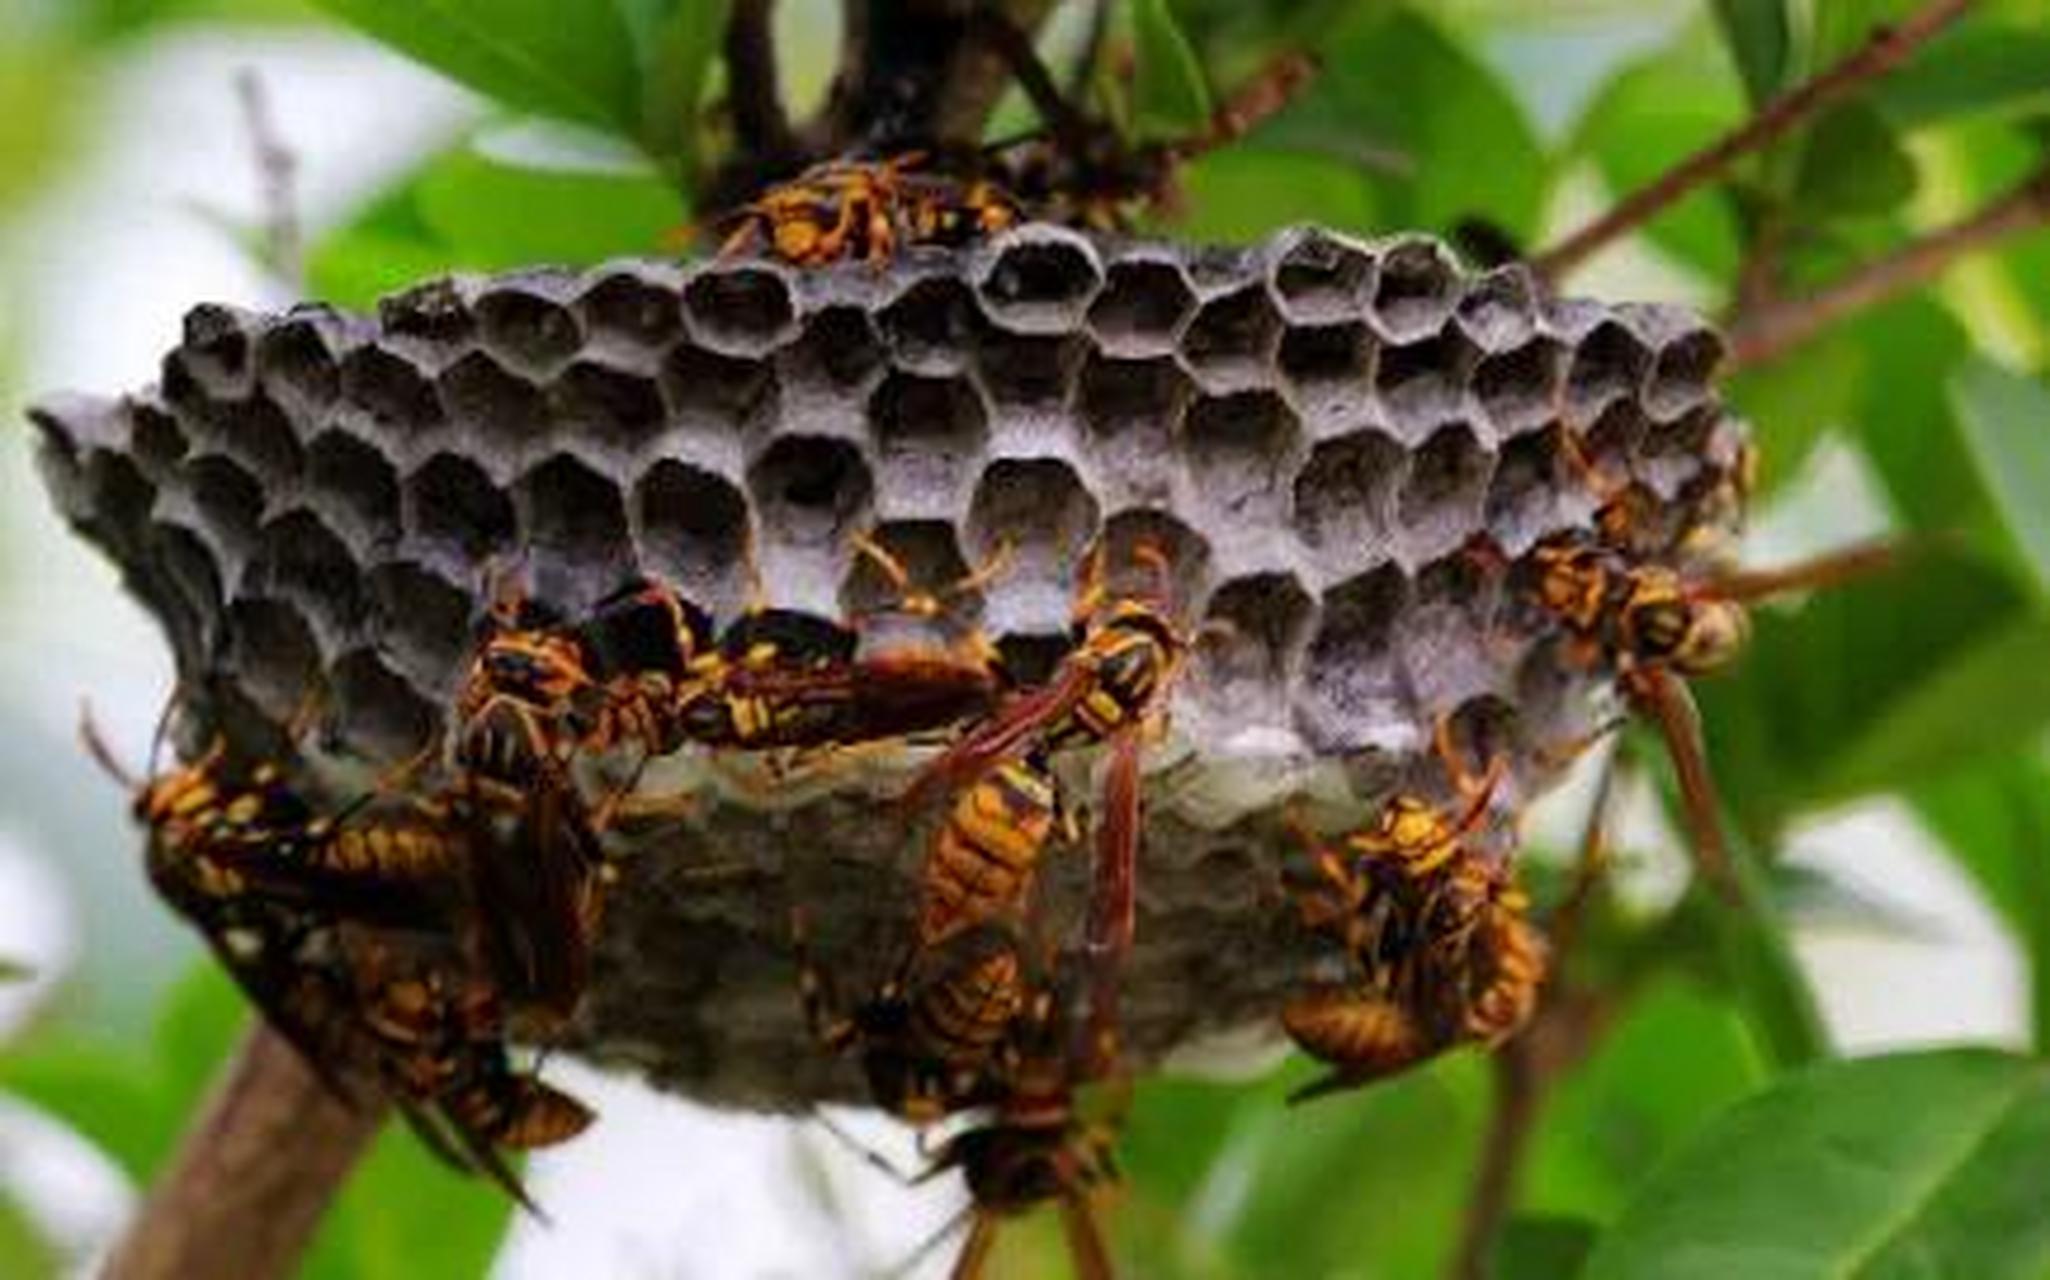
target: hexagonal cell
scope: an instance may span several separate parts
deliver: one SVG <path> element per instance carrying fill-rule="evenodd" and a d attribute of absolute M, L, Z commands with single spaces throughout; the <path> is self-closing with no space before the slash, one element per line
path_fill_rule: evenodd
<path fill-rule="evenodd" d="M 400 502 L 396 471 L 373 447 L 345 432 L 333 429 L 317 437 L 309 447 L 306 480 L 310 489 L 332 507 L 348 512 L 365 535 L 378 540 L 397 534 Z"/>
<path fill-rule="evenodd" d="M 388 334 L 414 338 L 433 344 L 455 344 L 469 341 L 475 332 L 476 326 L 461 286 L 454 280 L 444 278 L 425 282 L 379 300 L 376 310 L 379 322 Z"/>
<path fill-rule="evenodd" d="M 1204 303 L 1184 332 L 1180 347 L 1184 356 L 1200 373 L 1220 372 L 1233 367 L 1259 369 L 1271 364 L 1282 322 L 1265 289 L 1254 284 Z"/>
<path fill-rule="evenodd" d="M 1410 470 L 1397 499 L 1398 516 L 1410 555 L 1417 561 L 1452 550 L 1478 529 L 1494 458 L 1465 424 L 1453 423 L 1438 429 L 1413 457 Z"/>
<path fill-rule="evenodd" d="M 856 628 L 866 619 L 899 611 L 907 589 L 938 595 L 951 622 L 972 623 L 981 611 L 982 591 L 948 521 L 934 520 L 884 521 L 866 534 L 869 540 L 896 561 L 909 580 L 900 586 L 871 556 L 859 555 L 852 560 L 840 585 L 839 598 L 844 617 Z"/>
<path fill-rule="evenodd" d="M 744 496 L 726 478 L 670 458 L 656 462 L 634 485 L 633 508 L 645 558 L 652 570 L 682 585 L 724 584 L 738 574 L 749 544 L 749 516 Z M 716 608 L 723 600 L 700 600 L 706 608 Z"/>
<path fill-rule="evenodd" d="M 1055 630 L 1031 632 L 1007 628 L 996 640 L 1001 669 L 1010 680 L 1021 687 L 1040 685 L 1050 680 L 1075 645 L 1072 636 L 1066 626 Z"/>
<path fill-rule="evenodd" d="M 1606 320 L 1587 333 L 1573 351 L 1566 383 L 1572 413 L 1584 422 L 1617 398 L 1635 398 L 1650 361 L 1650 354 L 1629 329 L 1614 320 Z"/>
<path fill-rule="evenodd" d="M 729 354 L 761 356 L 788 339 L 796 312 L 789 284 L 780 273 L 762 266 L 714 267 L 693 276 L 684 287 L 683 301 L 686 318 L 693 333 L 706 344 Z"/>
<path fill-rule="evenodd" d="M 1001 326 L 1022 332 L 1056 333 L 1072 331 L 1085 316 L 1103 282 L 1103 272 L 1093 248 L 1081 235 L 1043 224 L 1031 224 L 1002 236 L 994 252 L 988 255 L 974 283 L 986 314 Z"/>
<path fill-rule="evenodd" d="M 242 692 L 258 704 L 265 713 L 281 721 L 289 719 L 304 706 L 321 677 L 319 649 L 308 622 L 293 605 L 279 599 L 257 596 L 235 600 L 228 607 L 224 633 L 227 639 L 226 666 L 235 672 Z"/>
<path fill-rule="evenodd" d="M 576 300 L 576 306 L 594 336 L 610 336 L 645 347 L 660 347 L 675 339 L 683 327 L 677 291 L 649 279 L 635 269 L 619 268 L 602 273 Z"/>
<path fill-rule="evenodd" d="M 1044 576 L 1043 571 L 1075 562 L 1097 532 L 1098 504 L 1068 462 L 1054 458 L 1004 458 L 991 463 L 978 480 L 966 523 L 968 547 L 979 560 L 1006 549 L 1015 571 L 1004 574 L 994 586 L 998 589 L 1025 579 Z"/>
<path fill-rule="evenodd" d="M 396 435 L 402 436 L 426 432 L 442 425 L 441 409 L 432 384 L 412 360 L 380 345 L 364 345 L 347 353 L 341 367 L 341 390 L 347 399 L 365 409 Z"/>
<path fill-rule="evenodd" d="M 1651 422 L 1639 448 L 1637 472 L 1662 494 L 1670 494 L 1696 471 L 1722 416 L 1717 406 L 1704 405 L 1673 420 Z"/>
<path fill-rule="evenodd" d="M 296 604 L 309 620 L 333 637 L 347 634 L 363 619 L 366 601 L 357 567 L 347 545 L 315 512 L 300 507 L 269 520 L 260 531 L 255 552 L 243 575 L 240 594 L 278 597 Z"/>
<path fill-rule="evenodd" d="M 1339 553 L 1349 559 L 1385 554 L 1395 519 L 1395 496 L 1408 467 L 1408 454 L 1399 444 L 1376 431 L 1364 430 L 1317 444 L 1295 482 L 1295 524 L 1306 543 L 1315 549 Z"/>
<path fill-rule="evenodd" d="M 1284 478 L 1291 473 L 1300 444 L 1300 425 L 1282 397 L 1270 390 L 1253 390 L 1216 397 L 1200 396 L 1190 408 L 1183 433 L 1191 473 L 1208 499 L 1225 510 L 1244 517 L 1279 513 L 1285 497 Z"/>
<path fill-rule="evenodd" d="M 1638 451 L 1644 447 L 1650 424 L 1635 398 L 1621 398 L 1610 402 L 1581 433 L 1580 446 L 1587 460 L 1600 468 L 1628 475 Z"/>
<path fill-rule="evenodd" d="M 1102 291 L 1088 312 L 1088 324 L 1108 350 L 1124 353 L 1166 351 L 1177 341 L 1196 304 L 1196 297 L 1179 265 L 1169 260 L 1137 258 L 1110 263 Z"/>
<path fill-rule="evenodd" d="M 959 488 L 987 442 L 987 411 L 970 382 L 959 378 L 928 378 L 892 371 L 869 400 L 868 416 L 879 453 L 888 461 L 893 482 L 893 499 L 941 500 Z"/>
<path fill-rule="evenodd" d="M 1425 566 L 1417 575 L 1409 615 L 1400 634 L 1403 668 L 1423 719 L 1428 721 L 1479 696 L 1492 693 L 1504 685 L 1506 674 L 1499 665 L 1494 619 L 1500 586 L 1499 578 L 1479 557 L 1455 554 Z"/>
<path fill-rule="evenodd" d="M 1725 345 L 1716 333 L 1705 328 L 1698 328 L 1675 338 L 1660 349 L 1655 358 L 1645 393 L 1646 408 L 1655 419 L 1677 418 L 1702 406 L 1714 398 L 1711 382 L 1725 354 Z"/>
<path fill-rule="evenodd" d="M 1207 595 L 1211 552 L 1207 538 L 1169 511 L 1151 507 L 1122 510 L 1107 518 L 1099 539 L 1103 550 L 1103 586 L 1108 596 L 1157 600 L 1163 587 L 1155 556 L 1164 557 L 1168 566 L 1167 605 L 1181 622 L 1190 622 Z"/>
<path fill-rule="evenodd" d="M 1485 352 L 1502 352 L 1525 345 L 1536 329 L 1538 289 L 1527 267 L 1511 263 L 1471 279 L 1456 309 L 1458 323 L 1470 339 Z"/>
<path fill-rule="evenodd" d="M 921 372 L 946 373 L 957 370 L 966 357 L 979 318 L 974 295 L 965 283 L 951 276 L 932 276 L 919 280 L 882 308 L 876 315 L 877 328 L 893 360 L 899 367 Z"/>
<path fill-rule="evenodd" d="M 190 309 L 184 317 L 182 344 L 166 358 L 165 379 L 167 386 L 181 378 L 189 378 L 208 395 L 219 398 L 234 398 L 247 392 L 250 379 L 250 332 L 259 318 L 235 308 L 217 304 L 203 304 Z"/>
<path fill-rule="evenodd" d="M 194 504 L 211 531 L 233 546 L 245 549 L 255 537 L 264 510 L 264 492 L 262 483 L 228 457 L 214 454 L 193 459 L 187 471 Z"/>
<path fill-rule="evenodd" d="M 1568 459 L 1565 427 L 1556 423 L 1545 430 L 1519 436 L 1504 444 L 1492 477 L 1484 509 L 1484 520 L 1491 535 L 1512 554 L 1520 554 L 1542 533 L 1558 527 L 1561 495 L 1575 490 L 1581 478 Z"/>
<path fill-rule="evenodd" d="M 976 346 L 976 380 L 996 403 L 1032 407 L 1057 407 L 1065 401 L 1089 348 L 1081 335 L 1021 335 L 992 330 L 982 334 Z"/>
<path fill-rule="evenodd" d="M 511 500 L 475 462 L 452 453 L 437 454 L 405 479 L 402 485 L 404 524 L 414 537 L 426 543 L 447 545 L 459 563 L 478 564 L 497 551 L 511 544 L 517 527 Z"/>
<path fill-rule="evenodd" d="M 442 370 L 436 377 L 437 397 L 448 419 L 474 433 L 481 447 L 513 463 L 547 439 L 554 429 L 548 403 L 539 385 L 509 370 L 484 350 L 472 350 Z"/>
<path fill-rule="evenodd" d="M 696 430 L 737 433 L 774 419 L 776 408 L 776 389 L 769 365 L 753 359 L 730 356 L 688 343 L 673 348 L 666 358 L 660 379 L 680 424 Z"/>
<path fill-rule="evenodd" d="M 1483 357 L 1473 372 L 1472 388 L 1500 438 L 1530 430 L 1557 416 L 1564 390 L 1565 350 L 1551 339 L 1539 337 L 1508 350 Z"/>
<path fill-rule="evenodd" d="M 154 520 L 144 527 L 139 541 L 149 548 L 155 572 L 147 595 L 175 645 L 182 652 L 208 652 L 220 634 L 223 591 L 220 570 L 202 538 L 189 528 Z"/>
<path fill-rule="evenodd" d="M 1277 361 L 1303 411 L 1318 423 L 1333 425 L 1350 422 L 1366 411 L 1375 346 L 1370 330 L 1363 323 L 1355 322 L 1288 329 L 1282 336 Z"/>
<path fill-rule="evenodd" d="M 1319 751 L 1354 750 L 1373 742 L 1376 725 L 1390 720 L 1407 721 L 1406 690 L 1392 661 L 1394 636 L 1409 604 L 1409 581 L 1394 565 L 1384 564 L 1339 583 L 1325 593 L 1315 632 L 1306 650 L 1301 727 Z"/>
<path fill-rule="evenodd" d="M 331 403 L 340 391 L 340 367 L 334 330 L 338 327 L 334 317 L 324 311 L 309 311 L 291 314 L 269 327 L 259 336 L 254 357 L 257 380 L 268 395 L 307 414 Z"/>
<path fill-rule="evenodd" d="M 547 294 L 514 282 L 502 282 L 482 293 L 474 309 L 484 347 L 506 366 L 534 376 L 545 376 L 583 347 L 584 333 L 575 313 Z"/>
<path fill-rule="evenodd" d="M 1375 388 L 1392 424 L 1413 440 L 1418 430 L 1460 414 L 1464 399 L 1464 390 L 1475 355 L 1474 348 L 1462 337 L 1450 331 L 1423 340 L 1381 348 L 1375 371 Z"/>
<path fill-rule="evenodd" d="M 1186 373 L 1170 358 L 1127 360 L 1093 356 L 1084 367 L 1080 387 L 1079 410 L 1087 427 L 1098 436 L 1113 436 L 1140 430 L 1148 438 L 1169 439 L 1178 428 L 1194 389 Z"/>
<path fill-rule="evenodd" d="M 282 488 L 299 474 L 304 459 L 289 418 L 269 400 L 258 397 L 245 400 L 202 404 L 185 413 L 185 422 L 196 441 L 231 457 L 270 488 Z"/>
<path fill-rule="evenodd" d="M 749 468 L 747 482 L 764 536 L 799 545 L 825 545 L 834 543 L 863 519 L 873 496 L 873 480 L 858 448 L 844 439 L 793 434 L 778 437 Z"/>
<path fill-rule="evenodd" d="M 374 651 L 364 649 L 345 654 L 334 666 L 329 684 L 334 707 L 333 725 L 341 744 L 354 753 L 373 760 L 400 761 L 420 753 L 432 741 L 440 720 L 439 712 L 404 679 L 391 671 Z"/>
<path fill-rule="evenodd" d="M 844 391 L 865 381 L 882 365 L 886 350 L 866 312 L 855 306 L 827 306 L 808 316 L 798 340 L 781 353 L 780 360 L 786 377 L 801 381 L 814 381 Z"/>
<path fill-rule="evenodd" d="M 1364 246 L 1316 227 L 1285 232 L 1274 244 L 1279 250 L 1269 270 L 1270 289 L 1291 324 L 1326 324 L 1356 318 L 1375 287 L 1375 258 Z"/>
<path fill-rule="evenodd" d="M 371 626 L 379 648 L 414 674 L 445 673 L 452 684 L 470 647 L 471 594 L 426 567 L 407 561 L 396 561 L 377 566 L 365 578 L 372 605 Z"/>
<path fill-rule="evenodd" d="M 1209 634 L 1200 651 L 1200 665 L 1207 682 L 1222 687 L 1244 684 L 1261 686 L 1275 695 L 1308 641 L 1308 632 L 1316 610 L 1315 599 L 1294 575 L 1282 572 L 1265 572 L 1234 578 L 1220 584 L 1209 601 L 1206 618 L 1223 624 Z"/>
<path fill-rule="evenodd" d="M 661 431 L 667 422 L 667 411 L 654 377 L 640 370 L 625 368 L 613 361 L 583 355 L 566 366 L 550 393 L 557 421 L 570 435 L 589 435 L 624 448 L 635 447 Z"/>
<path fill-rule="evenodd" d="M 173 416 L 153 404 L 138 402 L 132 406 L 131 446 L 137 458 L 150 468 L 170 468 L 179 462 L 188 451 L 188 440 Z"/>
<path fill-rule="evenodd" d="M 1389 247 L 1382 256 L 1373 294 L 1372 311 L 1383 334 L 1392 342 L 1410 342 L 1438 332 L 1458 302 L 1462 288 L 1458 268 L 1436 240 L 1409 239 Z"/>
<path fill-rule="evenodd" d="M 602 595 L 616 578 L 631 571 L 634 557 L 622 495 L 613 482 L 570 453 L 558 453 L 520 477 L 514 486 L 523 540 L 541 575 L 560 564 L 565 578 L 573 579 L 579 593 Z"/>

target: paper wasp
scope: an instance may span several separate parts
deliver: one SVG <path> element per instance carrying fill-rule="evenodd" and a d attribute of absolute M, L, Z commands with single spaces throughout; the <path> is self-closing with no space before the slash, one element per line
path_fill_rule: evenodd
<path fill-rule="evenodd" d="M 1037 989 L 1020 1017 L 1015 1052 L 982 1102 L 988 1116 L 945 1139 L 924 1169 L 909 1174 L 845 1136 L 822 1115 L 829 1131 L 849 1144 L 863 1159 L 907 1185 L 919 1185 L 958 1169 L 969 1193 L 971 1204 L 906 1261 L 900 1273 L 967 1222 L 967 1235 L 949 1273 L 956 1280 L 979 1280 L 985 1273 L 1003 1223 L 1057 1201 L 1076 1275 L 1084 1280 L 1111 1280 L 1115 1269 L 1092 1203 L 1093 1195 L 1119 1178 L 1113 1154 L 1124 1110 L 1129 1102 L 1129 1080 L 1115 1080 L 1105 1115 L 1083 1115 L 1077 1088 L 1083 1082 L 1063 1048 L 1065 1033 L 1055 992 Z"/>
<path fill-rule="evenodd" d="M 807 917 L 800 908 L 792 913 L 792 940 L 798 968 L 799 992 L 807 1022 L 819 1044 L 831 1053 L 858 1052 L 874 1104 L 914 1124 L 929 1124 L 958 1109 L 986 1102 L 1028 1004 L 1026 962 L 1015 934 L 1002 924 L 987 924 L 963 930 L 935 946 L 914 946 L 877 990 L 841 1014 L 829 975 L 810 958 Z"/>
<path fill-rule="evenodd" d="M 842 261 L 859 261 L 881 266 L 910 245 L 957 247 L 1004 230 L 1021 220 L 1019 208 L 1003 189 L 987 179 L 916 171 L 927 157 L 917 151 L 881 161 L 838 159 L 816 164 L 734 212 L 727 220 L 738 223 L 719 250 L 723 258 L 759 249 L 799 267 L 814 267 Z"/>
<path fill-rule="evenodd" d="M 966 731 L 918 775 L 901 803 L 914 809 L 937 791 L 971 787 L 995 769 L 1074 746 L 1103 745 L 1110 751 L 1098 819 L 1096 866 L 1084 942 L 1097 978 L 1090 1021 L 1095 1054 L 1107 1059 L 1113 1052 L 1117 975 L 1133 938 L 1137 866 L 1142 827 L 1140 772 L 1145 736 L 1162 725 L 1168 697 L 1187 655 L 1190 640 L 1167 612 L 1171 567 L 1159 547 L 1142 542 L 1134 556 L 1157 580 L 1150 596 L 1111 593 L 1105 588 L 1102 547 L 1090 556 L 1077 606 L 1079 637 L 1046 684 L 1013 697 Z"/>
<path fill-rule="evenodd" d="M 454 956 L 439 958 L 387 936 L 351 929 L 342 938 L 354 984 L 356 1008 L 378 1075 L 428 1147 L 457 1167 L 487 1175 L 532 1211 L 534 1207 L 497 1149 L 523 1151 L 567 1141 L 588 1126 L 593 1114 L 576 1099 L 511 1068 L 504 1042 L 504 1014 L 495 989 L 486 980 L 463 971 Z"/>
<path fill-rule="evenodd" d="M 1031 890 L 1039 858 L 1056 830 L 1069 826 L 1054 779 L 1042 754 L 1032 753 L 1000 763 L 958 792 L 945 822 L 934 832 L 922 874 L 918 936 L 922 946 L 935 946 L 962 929 L 1020 910 Z"/>

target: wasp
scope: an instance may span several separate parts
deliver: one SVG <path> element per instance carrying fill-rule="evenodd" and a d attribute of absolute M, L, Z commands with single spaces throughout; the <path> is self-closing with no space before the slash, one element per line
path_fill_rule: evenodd
<path fill-rule="evenodd" d="M 1672 758 L 1696 860 L 1712 885 L 1729 898 L 1737 895 L 1721 828 L 1720 805 L 1707 764 L 1698 715 L 1685 681 L 1721 670 L 1740 653 L 1749 634 L 1748 603 L 1790 592 L 1824 586 L 1885 569 L 1898 561 L 1902 549 L 1888 542 L 1859 545 L 1780 570 L 1723 572 L 1699 578 L 1657 561 L 1634 558 L 1611 544 L 1619 532 L 1599 536 L 1567 531 L 1544 540 L 1531 550 L 1523 566 L 1527 596 L 1563 626 L 1570 642 L 1569 653 L 1585 665 L 1611 668 L 1633 709 L 1653 720 Z"/>
<path fill-rule="evenodd" d="M 1141 543 L 1134 556 L 1155 575 L 1157 584 L 1151 596 L 1114 594 L 1104 588 L 1102 547 L 1090 556 L 1077 606 L 1079 634 L 1074 647 L 1044 685 L 1015 696 L 962 735 L 916 777 L 901 803 L 914 809 L 936 790 L 970 787 L 999 766 L 1076 746 L 1104 745 L 1110 752 L 1098 821 L 1096 864 L 1084 942 L 1098 978 L 1092 1018 L 1101 1054 L 1110 1052 L 1108 1038 L 1115 1023 L 1116 977 L 1134 933 L 1138 850 L 1141 834 L 1140 758 L 1146 735 L 1164 726 L 1168 698 L 1191 644 L 1168 610 L 1170 566 L 1159 547 Z"/>
<path fill-rule="evenodd" d="M 566 1142 L 588 1126 L 593 1114 L 579 1101 L 511 1067 L 504 1043 L 504 1015 L 491 983 L 451 963 L 405 947 L 390 938 L 358 930 L 343 937 L 354 984 L 357 1015 L 379 1076 L 423 1141 L 453 1166 L 487 1175 L 531 1211 L 535 1208 L 497 1149 L 520 1151 Z"/>
<path fill-rule="evenodd" d="M 730 216 L 737 225 L 720 248 L 722 258 L 760 249 L 797 267 L 815 267 L 843 261 L 858 261 L 880 266 L 913 244 L 955 248 L 998 233 L 1022 220 L 1018 204 L 1000 185 L 984 177 L 961 177 L 917 170 L 927 156 L 915 152 L 880 161 L 837 159 L 819 163 L 766 192 Z"/>
<path fill-rule="evenodd" d="M 1043 752 L 1001 762 L 957 794 L 948 817 L 933 836 L 922 874 L 918 936 L 922 946 L 934 946 L 961 930 L 1018 909 L 1029 893 L 1041 853 L 1057 830 L 1071 826 Z"/>
<path fill-rule="evenodd" d="M 793 911 L 792 932 L 802 1006 L 813 1035 L 829 1053 L 858 1052 L 875 1105 L 917 1125 L 929 1124 L 956 1110 L 987 1101 L 993 1080 L 1000 1078 L 1022 1016 L 1028 1012 L 1029 984 L 1025 957 L 1016 935 L 994 923 L 962 930 L 938 946 L 915 946 L 882 985 L 845 1015 L 840 1013 L 829 976 L 809 959 L 806 915 Z"/>
<path fill-rule="evenodd" d="M 874 630 L 874 618 L 853 628 L 795 611 L 756 608 L 735 621 L 720 637 L 718 661 L 704 664 L 695 680 L 679 690 L 676 707 L 681 736 L 701 745 L 735 749 L 817 748 L 888 740 L 947 727 L 989 708 L 1004 680 L 1000 660 L 987 638 L 973 628 L 952 643 L 864 644 Z M 928 629 L 946 613 L 946 598 L 976 590 L 1002 569 L 1003 553 L 940 592 L 918 590 L 899 561 L 871 538 L 860 537 L 854 549 L 878 567 L 900 594 L 893 613 Z"/>

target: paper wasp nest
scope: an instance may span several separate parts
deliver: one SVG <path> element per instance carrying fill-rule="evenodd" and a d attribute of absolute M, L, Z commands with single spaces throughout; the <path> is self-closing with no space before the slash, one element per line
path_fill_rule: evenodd
<path fill-rule="evenodd" d="M 1511 556 L 1590 517 L 1596 498 L 1563 444 L 1570 428 L 1608 470 L 1628 469 L 1682 520 L 1734 463 L 1742 435 L 1709 388 L 1720 341 L 1687 313 L 1543 298 L 1520 268 L 1469 275 L 1424 237 L 1370 244 L 1301 229 L 1240 251 L 1099 239 L 1032 225 L 965 253 L 915 252 L 884 268 L 632 262 L 425 283 L 361 317 L 310 304 L 276 316 L 197 307 L 156 388 L 118 401 L 63 400 L 38 411 L 49 483 L 68 519 L 113 558 L 168 632 L 191 700 L 187 739 L 220 728 L 244 751 L 277 750 L 277 728 L 315 687 L 325 690 L 325 747 L 378 762 L 416 752 L 435 735 L 481 615 L 489 569 L 518 570 L 539 602 L 571 617 L 636 573 L 656 574 L 729 621 L 760 581 L 768 604 L 840 620 L 875 613 L 895 592 L 848 544 L 864 532 L 901 554 L 923 586 L 941 587 L 1008 548 L 992 579 L 953 610 L 995 638 L 1021 675 L 1042 674 L 1066 646 L 1078 562 L 1101 534 L 1114 571 L 1140 538 L 1166 549 L 1186 622 L 1214 620 L 1173 698 L 1173 733 L 1150 765 L 1137 948 L 1125 981 L 1128 1043 L 1145 1060 L 1214 1032 L 1270 1021 L 1281 994 L 1317 962 L 1281 895 L 1282 800 L 1303 790 L 1348 802 L 1356 820 L 1399 785 L 1444 794 L 1430 730 L 1449 713 L 1465 741 L 1509 759 L 1496 804 L 1508 815 L 1549 782 L 1555 749 L 1600 721 L 1599 682 L 1563 664 L 1555 642 L 1464 543 L 1484 533 Z M 889 809 L 905 753 L 883 751 L 799 764 L 787 781 L 748 761 L 687 756 L 651 783 L 695 800 L 628 852 L 579 1034 L 585 1051 L 697 1096 L 773 1106 L 860 1090 L 851 1063 L 809 1051 L 787 938 L 791 904 L 809 908 L 821 958 L 850 996 L 878 977 L 901 948 L 923 836 Z M 1088 841 L 1051 852 L 1047 888 L 1059 922 L 1086 888 Z M 1087 760 L 1075 760 L 1071 793 L 1088 807 Z"/>

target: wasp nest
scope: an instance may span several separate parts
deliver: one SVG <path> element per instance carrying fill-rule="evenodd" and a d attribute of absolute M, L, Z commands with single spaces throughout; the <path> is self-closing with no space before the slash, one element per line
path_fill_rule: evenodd
<path fill-rule="evenodd" d="M 898 590 L 850 545 L 869 534 L 933 588 L 994 564 L 933 626 L 982 628 L 1024 679 L 1044 674 L 1066 649 L 1080 563 L 1100 539 L 1115 574 L 1142 540 L 1167 553 L 1177 607 L 1203 638 L 1172 697 L 1172 733 L 1149 754 L 1137 947 L 1125 974 L 1126 1043 L 1144 1061 L 1213 1034 L 1262 1025 L 1318 961 L 1280 892 L 1287 798 L 1307 792 L 1359 819 L 1399 787 L 1446 794 L 1432 728 L 1448 716 L 1460 741 L 1507 762 L 1494 802 L 1505 820 L 1551 779 L 1561 749 L 1600 720 L 1601 680 L 1568 664 L 1556 636 L 1511 596 L 1498 559 L 1461 552 L 1482 535 L 1513 559 L 1546 535 L 1587 525 L 1597 501 L 1571 443 L 1657 496 L 1678 528 L 1735 465 L 1743 434 L 1709 388 L 1720 341 L 1681 311 L 1549 299 L 1517 267 L 1470 275 L 1425 237 L 1366 244 L 1318 230 L 1290 230 L 1250 249 L 1210 250 L 1026 226 L 966 252 L 913 252 L 884 267 L 634 261 L 433 282 L 384 301 L 372 317 L 307 304 L 276 316 L 198 307 L 155 389 L 114 401 L 67 399 L 39 409 L 48 482 L 68 520 L 112 557 L 171 637 L 195 735 L 222 732 L 245 754 L 280 750 L 279 726 L 320 690 L 322 760 L 392 761 L 435 740 L 498 572 L 516 570 L 538 605 L 572 617 L 638 573 L 660 577 L 724 621 L 759 603 L 841 621 L 884 613 Z M 625 848 L 591 991 L 574 1031 L 581 1051 L 699 1097 L 769 1106 L 860 1094 L 852 1064 L 809 1051 L 790 958 L 790 907 L 808 908 L 820 958 L 850 993 L 879 978 L 904 944 L 923 838 L 889 807 L 916 747 L 777 763 L 685 753 L 643 785 L 690 802 Z M 1070 920 L 1091 861 L 1087 842 L 1049 854 L 1049 916 Z M 1086 809 L 1089 759 L 1063 762 Z"/>

